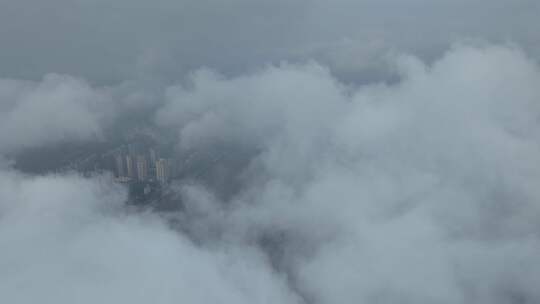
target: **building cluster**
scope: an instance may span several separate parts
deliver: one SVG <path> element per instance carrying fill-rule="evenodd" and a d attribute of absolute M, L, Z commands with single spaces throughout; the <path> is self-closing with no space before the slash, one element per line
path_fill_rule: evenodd
<path fill-rule="evenodd" d="M 141 181 L 141 182 L 148 181 L 157 181 L 161 183 L 167 183 L 175 174 L 175 169 L 174 162 L 172 159 L 160 157 L 154 148 L 147 149 L 149 150 L 142 153 L 142 149 L 135 149 L 128 145 L 128 150 L 124 149 L 115 155 L 116 174 L 118 181 L 122 182 Z"/>

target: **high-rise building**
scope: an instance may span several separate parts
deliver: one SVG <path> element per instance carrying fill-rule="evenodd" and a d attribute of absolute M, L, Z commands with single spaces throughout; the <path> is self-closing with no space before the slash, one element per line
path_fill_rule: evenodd
<path fill-rule="evenodd" d="M 128 177 L 133 179 L 134 178 L 137 176 L 136 171 L 136 166 L 135 161 L 132 155 L 127 155 L 126 157 L 126 161 L 127 175 Z"/>
<path fill-rule="evenodd" d="M 157 159 L 157 154 L 155 149 L 154 148 L 150 148 L 149 150 L 150 160 L 151 166 L 155 166 Z"/>
<path fill-rule="evenodd" d="M 143 156 L 138 156 L 137 159 L 137 176 L 139 181 L 143 181 L 147 179 L 148 175 L 148 164 L 146 158 Z"/>
<path fill-rule="evenodd" d="M 168 181 L 170 173 L 170 168 L 169 161 L 166 159 L 162 158 L 156 161 L 156 178 L 159 182 L 164 183 Z"/>
<path fill-rule="evenodd" d="M 124 159 L 122 154 L 118 154 L 115 158 L 116 168 L 117 177 L 125 177 L 126 174 L 125 165 Z"/>

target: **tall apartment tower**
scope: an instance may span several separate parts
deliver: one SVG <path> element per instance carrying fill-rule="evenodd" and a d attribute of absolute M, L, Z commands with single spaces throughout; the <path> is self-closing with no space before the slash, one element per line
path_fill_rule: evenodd
<path fill-rule="evenodd" d="M 169 164 L 168 160 L 161 158 L 160 159 L 156 161 L 156 178 L 159 182 L 164 183 L 168 182 L 170 171 Z"/>
<path fill-rule="evenodd" d="M 151 166 L 155 166 L 157 159 L 157 154 L 155 149 L 154 148 L 150 148 L 149 150 L 150 162 Z"/>
<path fill-rule="evenodd" d="M 116 167 L 117 177 L 122 177 L 126 176 L 125 164 L 124 159 L 122 154 L 118 154 L 117 156 L 116 154 L 115 161 Z"/>
<path fill-rule="evenodd" d="M 137 176 L 139 181 L 143 181 L 147 179 L 148 175 L 148 163 L 145 157 L 143 156 L 138 156 L 137 159 Z"/>
<path fill-rule="evenodd" d="M 136 171 L 136 166 L 134 158 L 132 155 L 127 155 L 126 157 L 126 161 L 127 175 L 128 177 L 133 179 L 137 176 Z"/>

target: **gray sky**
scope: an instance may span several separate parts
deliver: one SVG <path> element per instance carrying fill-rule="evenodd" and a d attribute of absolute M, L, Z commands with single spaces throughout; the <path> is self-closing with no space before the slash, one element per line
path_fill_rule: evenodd
<path fill-rule="evenodd" d="M 272 1 L 262 0 L 201 1 L 183 0 L 132 1 L 122 0 L 54 0 L 48 1 L 22 0 L 18 1 L 2 0 L 0 4 L 0 71 L 2 77 L 39 79 L 45 73 L 65 73 L 84 77 L 93 82 L 112 83 L 151 74 L 169 79 L 176 79 L 189 71 L 203 66 L 234 74 L 284 60 L 291 61 L 318 60 L 328 65 L 340 76 L 358 81 L 384 78 L 388 73 L 383 62 L 385 53 L 389 51 L 411 52 L 428 60 L 438 57 L 454 41 L 464 39 L 477 39 L 495 42 L 516 42 L 538 59 L 540 49 L 536 18 L 540 12 L 539 2 L 532 0 L 439 0 L 435 1 L 417 0 L 362 0 L 358 1 L 346 0 L 329 1 L 315 0 Z"/>

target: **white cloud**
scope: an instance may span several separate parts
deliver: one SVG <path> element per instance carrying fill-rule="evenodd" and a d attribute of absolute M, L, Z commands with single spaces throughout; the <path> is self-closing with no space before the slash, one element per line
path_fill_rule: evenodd
<path fill-rule="evenodd" d="M 216 154 L 240 151 L 241 166 L 222 164 L 222 175 L 240 184 L 233 196 L 225 196 L 207 184 L 183 184 L 178 188 L 184 200 L 185 210 L 168 216 L 178 219 L 177 231 L 158 215 L 125 208 L 126 191 L 106 177 L 83 178 L 73 175 L 25 176 L 3 167 L 0 176 L 0 286 L 0 299 L 10 303 L 110 303 L 175 303 L 182 301 L 193 303 L 487 303 L 492 304 L 538 302 L 540 232 L 540 119 L 540 67 L 516 47 L 457 45 L 430 65 L 413 56 L 398 56 L 392 64 L 398 67 L 402 78 L 396 84 L 344 85 L 322 64 L 281 64 L 232 78 L 207 69 L 194 72 L 187 83 L 157 93 L 134 82 L 115 87 L 93 88 L 81 80 L 51 74 L 39 82 L 0 80 L 1 115 L 0 153 L 62 141 L 87 140 L 99 135 L 114 115 L 124 108 L 149 109 L 160 105 L 159 96 L 165 95 L 164 104 L 156 111 L 154 120 L 161 128 L 177 130 L 179 154 L 187 150 Z"/>
<path fill-rule="evenodd" d="M 262 255 L 248 247 L 209 250 L 194 245 L 190 240 L 168 228 L 162 220 L 153 215 L 128 212 L 121 208 L 126 195 L 124 190 L 110 181 L 109 177 L 82 178 L 74 175 L 33 177 L 23 176 L 13 172 L 3 171 L 0 176 L 0 269 L 0 300 L 10 303 L 176 303 L 180 302 L 203 303 L 295 303 L 295 297 L 288 292 L 284 279 L 273 273 Z"/>
<path fill-rule="evenodd" d="M 214 204 L 216 212 L 188 213 L 186 217 L 190 227 L 213 227 L 221 231 L 220 238 L 253 242 L 270 238 L 276 248 L 267 249 L 275 264 L 292 278 L 291 285 L 304 297 L 318 303 L 351 303 L 360 301 L 383 303 L 512 303 L 539 301 L 540 295 L 534 286 L 540 281 L 537 256 L 540 210 L 538 185 L 540 181 L 540 108 L 540 71 L 538 65 L 516 48 L 491 46 L 473 47 L 458 45 L 430 66 L 412 57 L 397 58 L 404 80 L 394 85 L 373 85 L 350 89 L 342 85 L 318 65 L 272 67 L 254 74 L 231 79 L 204 73 L 195 74 L 192 86 L 172 88 L 168 103 L 157 116 L 158 123 L 179 128 L 180 147 L 208 149 L 207 142 L 200 142 L 200 138 L 257 146 L 260 152 L 249 159 L 247 169 L 229 174 L 256 177 L 245 181 L 239 194 L 228 203 Z M 208 197 L 186 185 L 185 199 L 194 205 Z"/>
<path fill-rule="evenodd" d="M 104 124 L 110 120 L 114 111 L 110 98 L 105 92 L 92 88 L 82 80 L 67 76 L 49 74 L 44 77 L 42 81 L 36 82 L 18 80 L 0 79 L 0 153 L 12 152 L 25 147 L 35 147 L 62 142 L 101 139 Z"/>

